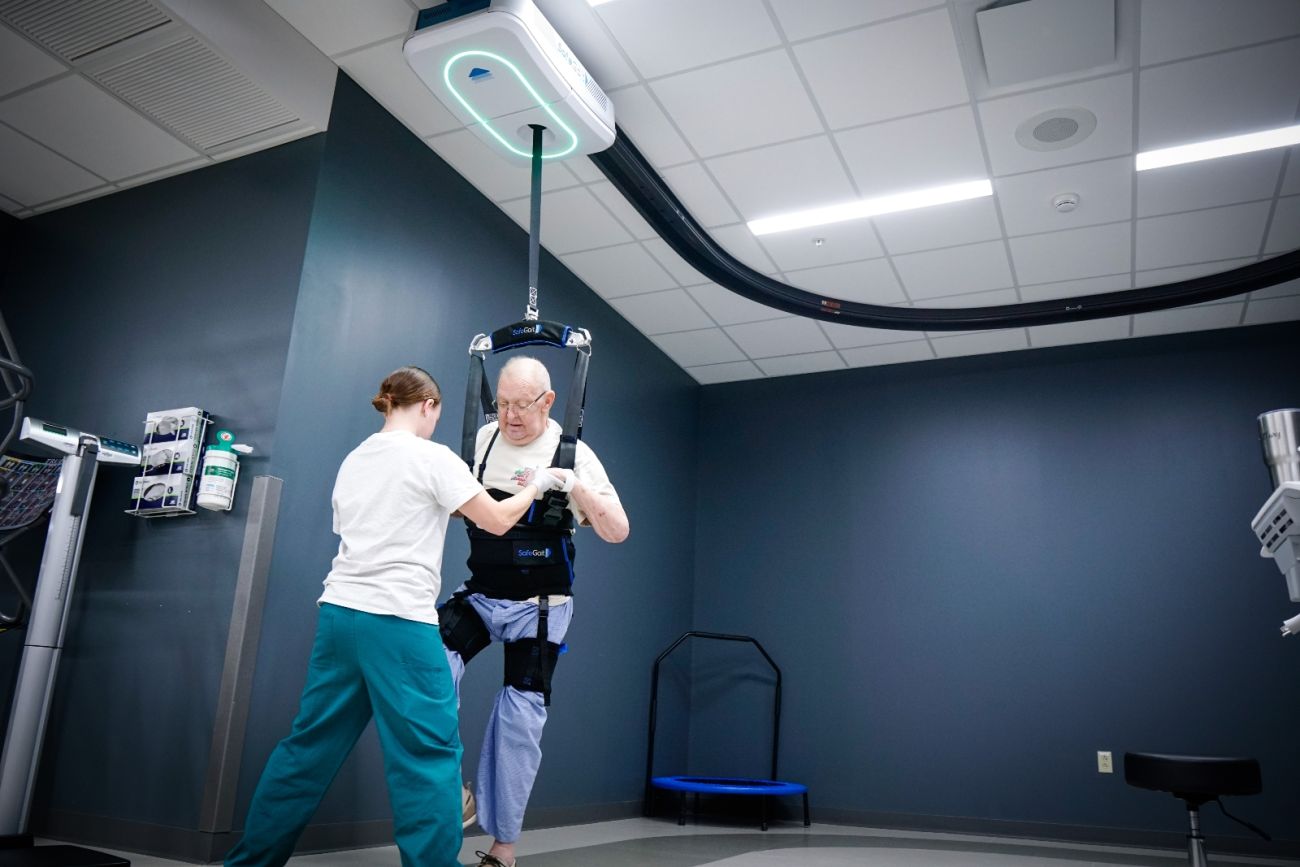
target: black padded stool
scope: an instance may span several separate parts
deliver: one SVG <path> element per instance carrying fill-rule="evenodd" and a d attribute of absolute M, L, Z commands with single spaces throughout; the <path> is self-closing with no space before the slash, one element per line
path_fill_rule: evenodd
<path fill-rule="evenodd" d="M 1188 837 L 1189 863 L 1194 867 L 1206 867 L 1207 863 L 1203 838 L 1200 832 L 1199 808 L 1205 803 L 1226 795 L 1252 795 L 1262 792 L 1260 764 L 1254 759 L 1150 754 L 1146 753 L 1124 753 L 1125 780 L 1129 785 L 1157 791 L 1169 792 L 1185 802 L 1189 812 L 1190 830 Z M 1242 823 L 1259 833 L 1263 833 L 1247 823 Z"/>

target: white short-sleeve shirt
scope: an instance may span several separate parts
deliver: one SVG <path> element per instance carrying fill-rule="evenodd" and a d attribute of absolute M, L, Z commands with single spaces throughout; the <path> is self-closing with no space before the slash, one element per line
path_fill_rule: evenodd
<path fill-rule="evenodd" d="M 407 430 L 373 433 L 346 457 L 338 472 L 332 496 L 335 532 L 342 538 L 319 602 L 436 625 L 444 544 L 450 515 L 483 490 L 463 462 L 445 446 L 419 437 Z"/>
<path fill-rule="evenodd" d="M 562 431 L 560 424 L 553 419 L 548 419 L 546 428 L 538 438 L 523 446 L 512 445 L 504 436 L 497 436 L 492 446 L 483 475 L 483 483 L 485 487 L 513 493 L 519 492 L 516 477 L 526 468 L 538 466 L 550 466 L 559 444 Z M 579 439 L 576 447 L 574 473 L 586 488 L 597 494 L 618 498 L 617 492 L 609 479 L 605 469 L 591 448 Z M 485 452 L 498 428 L 497 422 L 491 422 L 479 429 L 476 440 L 475 472 L 482 463 Z M 571 497 L 569 507 L 578 523 L 585 523 L 585 514 Z"/>

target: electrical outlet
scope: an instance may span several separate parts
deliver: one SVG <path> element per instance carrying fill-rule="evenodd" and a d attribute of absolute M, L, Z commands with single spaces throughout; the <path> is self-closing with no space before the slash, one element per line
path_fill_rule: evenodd
<path fill-rule="evenodd" d="M 1108 774 L 1113 773 L 1113 764 L 1112 753 L 1109 751 L 1097 751 L 1097 767 L 1099 773 Z"/>

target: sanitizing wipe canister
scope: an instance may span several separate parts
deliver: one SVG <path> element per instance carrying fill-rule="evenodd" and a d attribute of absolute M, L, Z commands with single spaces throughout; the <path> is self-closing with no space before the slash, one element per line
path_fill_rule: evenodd
<path fill-rule="evenodd" d="M 231 509 L 238 472 L 238 456 L 233 449 L 234 437 L 230 431 L 220 430 L 216 434 L 217 442 L 206 450 L 202 475 L 196 503 L 201 507 L 218 511 L 227 511 Z"/>

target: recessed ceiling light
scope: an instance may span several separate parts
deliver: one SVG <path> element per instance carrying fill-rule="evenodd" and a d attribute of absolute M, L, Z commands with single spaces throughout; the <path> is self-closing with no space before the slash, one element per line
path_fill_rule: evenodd
<path fill-rule="evenodd" d="M 1254 133 L 1222 138 L 1139 153 L 1136 158 L 1136 170 L 1140 171 L 1300 144 L 1300 124 Z"/>
<path fill-rule="evenodd" d="M 991 182 L 985 179 L 870 198 L 843 204 L 805 210 L 749 221 L 748 226 L 755 236 L 909 210 L 988 196 L 993 193 Z"/>

